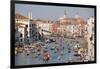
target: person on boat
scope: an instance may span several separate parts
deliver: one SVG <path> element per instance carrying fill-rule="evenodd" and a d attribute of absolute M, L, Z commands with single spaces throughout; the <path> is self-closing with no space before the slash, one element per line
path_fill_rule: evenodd
<path fill-rule="evenodd" d="M 43 59 L 45 62 L 46 64 L 50 59 L 50 57 L 48 51 L 44 51 L 43 55 Z"/>

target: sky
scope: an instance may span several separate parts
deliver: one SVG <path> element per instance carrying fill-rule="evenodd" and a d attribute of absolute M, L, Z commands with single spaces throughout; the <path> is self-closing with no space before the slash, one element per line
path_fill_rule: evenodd
<path fill-rule="evenodd" d="M 40 19 L 55 20 L 59 20 L 63 15 L 64 17 L 64 12 L 66 8 L 66 11 L 67 17 L 75 17 L 75 15 L 77 15 L 77 12 L 79 16 L 83 18 L 85 19 L 83 20 L 87 21 L 88 18 L 92 16 L 94 16 L 94 8 L 90 8 L 76 7 L 69 7 L 65 6 L 67 7 L 63 6 L 54 6 L 40 5 L 36 5 L 32 4 L 34 5 L 24 4 L 15 4 L 15 13 L 19 13 L 25 16 L 28 16 L 28 14 L 31 10 L 32 14 L 32 18 L 35 19 Z"/>

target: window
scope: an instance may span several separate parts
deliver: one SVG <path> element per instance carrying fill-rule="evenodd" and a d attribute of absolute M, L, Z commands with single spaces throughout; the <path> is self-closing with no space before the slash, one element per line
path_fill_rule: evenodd
<path fill-rule="evenodd" d="M 16 37 L 15 42 L 18 42 L 18 38 L 17 39 Z"/>
<path fill-rule="evenodd" d="M 22 34 L 20 34 L 20 37 L 22 37 Z"/>
<path fill-rule="evenodd" d="M 25 26 L 28 27 L 28 25 Z"/>
<path fill-rule="evenodd" d="M 32 24 L 30 24 L 30 27 L 32 27 Z"/>
<path fill-rule="evenodd" d="M 94 27 L 92 27 L 92 31 L 94 31 Z"/>
<path fill-rule="evenodd" d="M 19 40 L 22 42 L 22 39 Z"/>

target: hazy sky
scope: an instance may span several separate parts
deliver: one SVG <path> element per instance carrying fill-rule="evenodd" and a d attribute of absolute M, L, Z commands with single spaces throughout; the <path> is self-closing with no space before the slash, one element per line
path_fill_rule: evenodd
<path fill-rule="evenodd" d="M 38 18 L 41 19 L 55 20 L 59 20 L 61 16 L 62 17 L 64 15 L 64 11 L 66 8 L 67 17 L 75 17 L 75 16 L 78 12 L 80 16 L 86 20 L 91 16 L 94 16 L 94 8 L 90 8 L 76 7 L 69 7 L 65 6 L 67 7 L 61 6 L 49 6 L 45 5 L 47 6 L 43 5 L 36 5 L 22 4 L 16 4 L 15 7 L 15 12 L 17 12 L 23 15 L 28 16 L 28 12 L 31 11 L 32 13 L 33 18 L 38 19 Z"/>

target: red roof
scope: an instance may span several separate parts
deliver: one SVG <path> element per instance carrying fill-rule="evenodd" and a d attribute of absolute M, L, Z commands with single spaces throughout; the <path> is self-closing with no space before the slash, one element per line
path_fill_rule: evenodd
<path fill-rule="evenodd" d="M 27 19 L 29 18 L 18 13 L 16 13 L 15 16 L 16 19 Z"/>

